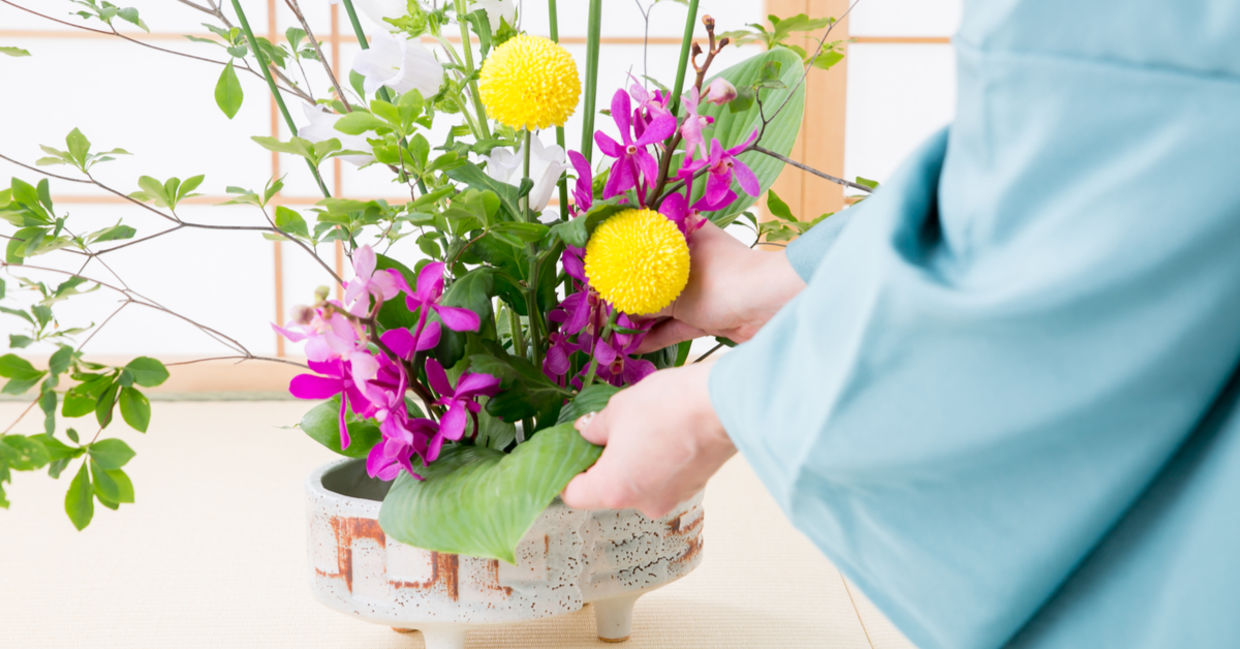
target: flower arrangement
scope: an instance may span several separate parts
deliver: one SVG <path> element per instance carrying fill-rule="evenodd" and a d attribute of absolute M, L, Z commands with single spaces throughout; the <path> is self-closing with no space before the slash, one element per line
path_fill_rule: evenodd
<path fill-rule="evenodd" d="M 118 367 L 89 361 L 82 350 L 95 330 L 58 326 L 54 306 L 87 290 L 115 291 L 125 304 L 164 310 L 158 302 L 85 272 L 87 265 L 126 245 L 148 245 L 174 229 L 213 227 L 256 233 L 290 242 L 317 260 L 334 281 L 276 332 L 304 346 L 306 371 L 292 380 L 289 391 L 297 398 L 319 401 L 300 422 L 307 435 L 345 456 L 364 458 L 369 475 L 391 483 L 380 520 L 388 535 L 421 548 L 512 560 L 515 544 L 571 477 L 589 467 L 600 453 L 571 428 L 575 417 L 600 409 L 614 392 L 661 368 L 688 363 L 688 343 L 650 354 L 635 353 L 660 312 L 675 300 L 690 279 L 693 234 L 708 220 L 724 226 L 742 217 L 769 240 L 785 239 L 804 228 L 772 192 L 767 201 L 778 220 L 762 225 L 748 209 L 771 187 L 787 160 L 802 117 L 804 75 L 839 61 L 837 45 L 823 36 L 801 49 L 791 36 L 828 28 L 833 21 L 799 16 L 725 34 L 690 0 L 676 76 L 662 79 L 631 76 L 610 92 L 606 123 L 595 129 L 602 0 L 591 0 L 585 71 L 557 41 L 557 2 L 549 0 L 549 38 L 523 23 L 514 0 L 390 1 L 340 0 L 363 49 L 346 77 L 326 62 L 296 0 L 285 1 L 302 23 L 277 43 L 255 36 L 240 2 L 181 3 L 210 16 L 214 43 L 228 54 L 213 96 L 231 119 L 244 99 L 237 73 L 262 77 L 294 136 L 252 138 L 265 149 L 303 158 L 325 197 L 304 212 L 277 203 L 283 180 L 270 178 L 261 189 L 230 188 L 234 204 L 250 205 L 264 217 L 260 225 L 218 226 L 184 220 L 176 209 L 204 180 L 140 178 L 128 193 L 100 182 L 91 170 L 127 151 L 97 151 L 77 129 L 33 166 L 1 152 L 0 157 L 45 177 L 36 183 L 16 178 L 0 194 L 0 216 L 8 223 L 4 269 L 17 285 L 0 310 L 30 331 L 10 336 L 10 352 L 0 358 L 5 394 L 31 393 L 45 417 L 42 433 L 0 436 L 0 487 L 14 470 L 48 469 L 53 478 L 80 459 L 65 508 L 79 529 L 90 523 L 94 500 L 112 509 L 134 498 L 123 467 L 134 454 L 121 439 L 84 438 L 73 427 L 60 432 L 56 418 L 94 417 L 101 433 L 118 413 L 130 427 L 145 432 L 151 415 L 144 389 L 169 376 L 163 362 L 144 356 Z M 124 222 L 87 232 L 57 213 L 48 181 L 93 184 L 167 220 L 169 231 L 142 232 Z M 410 196 L 400 204 L 330 195 L 319 167 L 332 158 L 387 169 Z M 136 10 L 97 0 L 74 0 L 79 17 L 117 35 L 122 22 L 146 29 Z M 321 97 L 291 72 L 307 62 L 323 65 L 332 93 Z M 713 66 L 717 54 L 737 42 L 763 42 L 747 60 L 722 71 Z M 345 280 L 318 256 L 320 247 L 340 244 L 351 257 L 353 274 Z M 585 117 L 581 148 L 566 152 L 565 122 L 577 112 Z M 406 237 L 415 241 L 423 257 L 398 259 L 385 253 Z M 265 361 L 226 335 L 194 322 L 232 347 L 238 358 Z M 41 346 L 54 350 L 44 368 L 17 353 Z M 305 121 L 298 125 L 285 103 L 302 102 Z M 63 174 L 43 170 L 53 164 L 71 169 Z M 358 9 L 375 27 L 364 29 Z"/>

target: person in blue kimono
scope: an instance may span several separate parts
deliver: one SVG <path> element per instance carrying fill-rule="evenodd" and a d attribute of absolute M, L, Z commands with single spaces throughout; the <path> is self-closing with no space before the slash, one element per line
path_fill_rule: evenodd
<path fill-rule="evenodd" d="M 920 649 L 1240 648 L 1240 2 L 1206 0 L 1079 3 L 1062 0 L 967 0 L 955 45 L 958 69 L 957 116 L 867 200 L 827 220 L 782 253 L 753 253 L 718 230 L 705 230 L 693 243 L 692 283 L 650 340 L 652 347 L 707 332 L 746 341 L 714 363 L 661 371 L 621 394 L 599 415 L 578 424 L 586 438 L 607 446 L 598 464 L 569 484 L 563 498 L 578 507 L 635 507 L 656 516 L 693 493 L 739 448 L 788 516 Z"/>

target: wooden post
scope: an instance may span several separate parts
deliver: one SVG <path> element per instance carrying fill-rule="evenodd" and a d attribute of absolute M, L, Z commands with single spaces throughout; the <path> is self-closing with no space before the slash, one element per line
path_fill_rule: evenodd
<path fill-rule="evenodd" d="M 842 176 L 844 163 L 846 70 L 848 57 L 827 71 L 812 70 L 806 81 L 806 106 L 799 137 L 789 157 L 831 174 Z M 844 193 L 842 187 L 789 167 L 782 174 L 774 186 L 775 191 L 786 201 L 794 214 L 804 220 L 810 220 L 824 213 L 837 211 L 844 206 Z M 812 18 L 843 15 L 849 5 L 848 0 L 767 0 L 767 13 L 783 17 L 806 13 Z M 831 30 L 830 41 L 848 40 L 848 26 L 846 18 Z M 814 34 L 810 47 L 822 36 L 820 32 Z"/>

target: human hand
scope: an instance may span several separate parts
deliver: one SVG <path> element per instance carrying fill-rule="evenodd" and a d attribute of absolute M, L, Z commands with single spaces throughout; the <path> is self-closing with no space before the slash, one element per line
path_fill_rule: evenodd
<path fill-rule="evenodd" d="M 650 518 L 660 518 L 704 488 L 707 481 L 736 451 L 711 405 L 707 387 L 710 364 L 695 364 L 652 373 L 639 383 L 616 394 L 604 410 L 578 419 L 577 428 L 588 441 L 606 447 L 594 467 L 573 479 L 564 490 L 563 501 L 571 507 L 583 509 L 637 509 Z"/>
<path fill-rule="evenodd" d="M 804 287 L 804 283 L 791 266 L 783 252 L 768 252 L 751 249 L 712 223 L 708 222 L 690 237 L 691 265 L 689 283 L 674 303 L 655 316 L 664 318 L 654 326 L 638 349 L 638 353 L 651 352 L 685 340 L 711 335 L 742 342 L 752 337 L 775 313 Z"/>

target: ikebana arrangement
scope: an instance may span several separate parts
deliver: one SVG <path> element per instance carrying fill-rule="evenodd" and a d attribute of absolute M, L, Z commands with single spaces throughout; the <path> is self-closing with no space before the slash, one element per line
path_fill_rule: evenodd
<path fill-rule="evenodd" d="M 263 179 L 258 187 L 229 179 L 232 203 L 252 206 L 256 221 L 228 226 L 186 220 L 177 208 L 205 179 L 140 177 L 131 189 L 103 184 L 92 171 L 128 151 L 96 148 L 77 128 L 33 163 L 16 151 L 0 154 L 41 179 L 14 178 L 0 196 L 6 247 L 0 316 L 23 328 L 0 359 L 5 394 L 28 394 L 44 418 L 41 432 L 0 436 L 0 486 L 15 472 L 47 468 L 53 478 L 77 465 L 64 504 L 77 528 L 88 525 L 96 502 L 113 509 L 135 497 L 123 467 L 134 454 L 120 438 L 104 438 L 116 412 L 133 430 L 146 431 L 152 412 L 144 392 L 169 376 L 164 363 L 146 356 L 115 367 L 90 360 L 85 346 L 107 319 L 84 329 L 59 321 L 55 307 L 89 290 L 115 292 L 122 308 L 150 308 L 191 322 L 229 348 L 234 357 L 262 363 L 261 359 L 225 333 L 197 323 L 132 290 L 106 263 L 111 254 L 133 245 L 155 246 L 170 231 L 207 227 L 282 240 L 314 258 L 333 281 L 275 331 L 304 347 L 306 370 L 289 385 L 294 397 L 318 401 L 300 423 L 307 435 L 343 455 L 364 460 L 368 476 L 391 483 L 378 518 L 387 536 L 429 550 L 514 562 L 517 543 L 572 476 L 591 466 L 600 452 L 571 428 L 575 417 L 601 408 L 613 393 L 661 368 L 690 362 L 687 342 L 649 355 L 635 352 L 657 315 L 677 298 L 690 276 L 693 235 L 705 223 L 747 222 L 767 241 L 786 239 L 806 228 L 769 189 L 784 167 L 802 120 L 805 75 L 840 60 L 838 43 L 806 36 L 834 22 L 802 15 L 725 33 L 690 0 L 676 74 L 662 79 L 636 72 L 603 86 L 598 78 L 603 2 L 590 0 L 585 70 L 558 41 L 556 0 L 548 0 L 550 24 L 530 25 L 512 0 L 339 0 L 362 48 L 348 71 L 332 69 L 296 0 L 284 2 L 301 24 L 273 42 L 254 34 L 240 0 L 178 0 L 204 17 L 223 58 L 198 57 L 222 66 L 213 98 L 230 118 L 244 101 L 238 73 L 263 78 L 293 137 L 253 137 L 257 147 L 302 158 L 325 196 L 310 209 L 281 205 L 282 178 Z M 125 222 L 98 227 L 86 216 L 63 217 L 51 200 L 54 183 L 90 184 L 164 220 L 166 229 L 143 231 Z M 410 198 L 396 202 L 330 194 L 319 169 L 333 159 L 385 169 Z M 72 0 L 74 25 L 142 43 L 122 30 L 147 29 L 137 10 L 98 0 Z M 745 61 L 721 71 L 713 63 L 720 52 L 739 43 L 753 52 Z M 352 261 L 352 273 L 345 279 L 319 255 L 339 245 Z M 568 151 L 564 123 L 578 112 L 585 120 L 579 149 Z M 418 258 L 389 256 L 393 244 L 407 238 L 417 244 Z M 775 221 L 761 224 L 750 208 L 765 193 Z M 328 83 L 317 89 L 296 70 L 321 65 Z M 3 0 L 5 5 L 47 17 L 48 8 Z M 62 428 L 57 419 L 93 418 L 91 425 Z M 304 120 L 296 120 L 290 102 L 302 102 Z M 638 4 L 648 17 L 659 0 Z"/>

